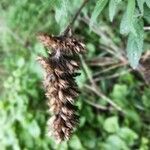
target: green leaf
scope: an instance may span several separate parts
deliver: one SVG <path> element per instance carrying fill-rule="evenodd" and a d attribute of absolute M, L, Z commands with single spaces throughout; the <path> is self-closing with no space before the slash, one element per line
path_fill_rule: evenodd
<path fill-rule="evenodd" d="M 96 22 L 97 18 L 100 14 L 106 5 L 108 1 L 109 0 L 98 0 L 95 7 L 90 20 L 90 29 L 92 27 L 95 22 Z"/>
<path fill-rule="evenodd" d="M 144 90 L 144 94 L 142 96 L 142 101 L 146 109 L 147 107 L 150 111 L 150 103 L 149 99 L 150 95 L 150 88 L 145 88 Z"/>
<path fill-rule="evenodd" d="M 87 122 L 92 123 L 94 119 L 94 114 L 91 107 L 87 106 L 82 110 L 82 115 L 86 117 Z"/>
<path fill-rule="evenodd" d="M 73 135 L 69 142 L 69 146 L 73 149 L 75 149 L 79 150 L 83 149 L 81 142 L 77 135 Z"/>
<path fill-rule="evenodd" d="M 123 84 L 115 84 L 113 89 L 112 96 L 113 94 L 113 98 L 120 99 L 120 100 L 123 99 L 125 99 L 121 97 L 126 97 L 128 90 L 128 89 L 127 85 Z"/>
<path fill-rule="evenodd" d="M 86 129 L 84 128 L 85 129 L 84 132 L 80 132 L 80 135 L 79 136 L 84 146 L 88 148 L 86 149 L 94 149 L 96 145 L 97 137 L 96 132 L 93 130 L 91 130 L 87 128 Z"/>
<path fill-rule="evenodd" d="M 145 0 L 146 3 L 149 8 L 150 8 L 150 0 Z"/>
<path fill-rule="evenodd" d="M 144 39 L 143 23 L 138 21 L 134 21 L 136 22 L 134 24 L 137 35 L 136 35 L 131 32 L 129 35 L 127 45 L 127 54 L 130 64 L 134 70 L 138 65 L 139 61 L 139 60 L 141 56 L 143 49 L 143 37 Z"/>
<path fill-rule="evenodd" d="M 126 115 L 128 119 L 128 121 L 129 119 L 131 123 L 132 121 L 133 125 L 132 124 L 133 128 L 141 128 L 141 122 L 139 114 L 134 110 L 130 109 L 129 110 L 129 106 L 126 110 Z"/>
<path fill-rule="evenodd" d="M 137 0 L 137 3 L 140 10 L 143 16 L 143 11 L 144 13 L 143 8 L 143 7 L 145 0 Z"/>
<path fill-rule="evenodd" d="M 122 18 L 120 26 L 120 33 L 123 34 L 128 34 L 130 31 L 130 29 L 128 25 L 127 16 L 127 12 L 125 12 Z"/>
<path fill-rule="evenodd" d="M 77 76 L 76 81 L 80 89 L 81 88 L 84 86 L 84 85 L 87 79 L 85 74 L 83 70 L 81 70 L 80 73 L 81 73 L 80 76 Z"/>
<path fill-rule="evenodd" d="M 127 11 L 127 17 L 130 30 L 134 33 L 135 31 L 133 25 L 133 23 L 134 19 L 133 21 L 134 17 L 135 5 L 135 0 L 128 0 Z"/>
<path fill-rule="evenodd" d="M 136 33 L 136 32 L 133 25 L 134 19 L 135 4 L 135 0 L 128 0 L 128 3 L 127 8 L 125 12 L 121 21 L 120 28 L 120 33 L 123 34 L 128 34 L 130 31 L 134 33 L 135 35 Z"/>
<path fill-rule="evenodd" d="M 57 150 L 68 150 L 68 148 L 67 141 L 63 141 L 62 143 L 58 145 Z"/>
<path fill-rule="evenodd" d="M 138 136 L 134 131 L 129 128 L 125 127 L 121 128 L 118 132 L 118 135 L 123 139 L 124 139 L 129 146 L 132 146 L 134 143 L 134 139 L 135 141 L 138 137 Z"/>
<path fill-rule="evenodd" d="M 66 5 L 67 1 L 61 0 L 57 0 L 55 6 L 55 18 L 58 23 L 62 20 L 62 17 L 67 17 L 68 13 L 67 12 L 67 5 L 66 7 L 67 3 Z"/>
<path fill-rule="evenodd" d="M 68 22 L 68 7 L 66 6 L 69 6 L 69 1 L 67 0 L 56 0 L 55 7 L 54 6 L 55 12 L 55 19 L 57 23 L 59 23 L 61 30 L 62 32 L 66 26 Z"/>
<path fill-rule="evenodd" d="M 111 117 L 105 120 L 104 124 L 104 128 L 107 132 L 112 133 L 117 132 L 119 128 L 118 122 L 118 118 L 116 116 L 112 116 L 114 117 Z"/>
<path fill-rule="evenodd" d="M 28 125 L 28 131 L 31 135 L 31 136 L 35 137 L 39 137 L 41 132 L 39 126 L 35 120 L 34 119 L 31 123 L 31 124 Z"/>
<path fill-rule="evenodd" d="M 110 0 L 109 5 L 109 17 L 111 22 L 112 22 L 116 12 L 117 7 L 121 0 Z"/>
<path fill-rule="evenodd" d="M 108 150 L 129 150 L 129 149 L 126 144 L 119 136 L 115 135 L 111 135 L 107 138 L 106 143 L 106 145 L 105 143 L 103 149 Z"/>
<path fill-rule="evenodd" d="M 142 137 L 140 148 L 139 150 L 149 150 L 149 139 L 145 137 Z"/>
<path fill-rule="evenodd" d="M 90 43 L 89 42 L 86 46 L 86 47 L 88 51 L 88 57 L 91 58 L 94 56 L 96 50 L 94 44 Z"/>
<path fill-rule="evenodd" d="M 146 19 L 146 20 L 150 25 L 150 8 L 149 10 L 148 6 L 145 5 L 144 10 L 144 19 Z"/>
<path fill-rule="evenodd" d="M 79 127 L 83 127 L 84 126 L 86 121 L 86 117 L 82 116 L 84 117 L 80 117 L 80 119 L 79 124 L 80 122 Z"/>
<path fill-rule="evenodd" d="M 22 57 L 20 57 L 17 61 L 17 66 L 20 68 L 24 66 L 25 62 L 24 58 Z"/>
<path fill-rule="evenodd" d="M 111 95 L 114 100 L 119 106 L 124 107 L 128 105 L 128 101 L 126 101 L 126 97 L 128 92 L 128 87 L 124 84 L 115 84 L 112 91 Z"/>

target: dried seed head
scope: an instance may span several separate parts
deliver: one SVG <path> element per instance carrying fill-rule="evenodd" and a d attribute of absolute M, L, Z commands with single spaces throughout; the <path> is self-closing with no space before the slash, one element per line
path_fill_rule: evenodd
<path fill-rule="evenodd" d="M 79 58 L 78 54 L 81 54 L 85 52 L 85 45 L 81 42 L 72 36 L 62 36 L 58 37 L 54 36 L 50 36 L 46 34 L 41 34 L 37 36 L 39 37 L 38 38 L 45 47 L 52 50 L 51 54 L 48 55 L 48 58 L 42 57 L 38 57 L 37 59 L 44 69 L 45 69 L 46 75 L 43 83 L 46 90 L 46 94 L 45 94 L 48 100 L 49 111 L 53 113 L 53 117 L 51 117 L 48 121 L 48 126 L 49 130 L 48 135 L 54 135 L 59 143 L 61 140 L 69 139 L 72 133 L 74 128 L 78 122 L 78 117 L 76 114 L 76 107 L 74 106 L 74 102 L 79 93 L 79 91 L 77 85 L 74 78 L 80 74 L 75 72 L 79 69 L 80 62 L 79 64 Z"/>
<path fill-rule="evenodd" d="M 46 47 L 49 48 L 53 48 L 53 49 L 57 48 L 58 43 L 56 42 L 58 42 L 56 38 L 52 36 L 45 33 L 40 33 L 37 37 L 40 42 Z"/>

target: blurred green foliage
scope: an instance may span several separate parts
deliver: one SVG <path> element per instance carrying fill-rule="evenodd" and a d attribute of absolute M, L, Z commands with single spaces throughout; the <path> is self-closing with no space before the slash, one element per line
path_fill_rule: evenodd
<path fill-rule="evenodd" d="M 141 85 L 143 81 L 140 80 L 130 73 L 123 76 L 118 77 L 115 82 L 111 82 L 111 90 L 108 90 L 110 85 L 106 80 L 101 83 L 102 88 L 109 97 L 111 97 L 116 104 L 123 108 L 126 114 L 122 115 L 118 112 L 116 110 L 105 112 L 98 110 L 84 101 L 85 100 L 96 102 L 99 104 L 108 105 L 101 99 L 85 91 L 82 87 L 88 79 L 82 69 L 81 74 L 77 81 L 82 92 L 78 100 L 77 104 L 79 108 L 80 120 L 79 127 L 69 141 L 58 144 L 54 142 L 53 138 L 47 137 L 46 121 L 48 116 L 46 101 L 41 81 L 42 79 L 42 71 L 36 60 L 36 56 L 40 54 L 46 55 L 44 47 L 36 40 L 36 33 L 42 31 L 55 34 L 63 31 L 77 9 L 82 2 L 78 0 L 72 1 L 67 0 L 60 3 L 60 0 L 10 0 L 0 0 L 0 35 L 0 59 L 1 63 L 0 68 L 1 79 L 0 92 L 1 95 L 0 100 L 0 150 L 47 150 L 51 149 L 64 150 L 70 149 L 75 150 L 84 150 L 88 149 L 103 150 L 129 150 L 134 149 L 145 150 L 149 150 L 150 146 L 150 91 L 149 87 Z M 78 25 L 80 24 L 79 20 L 75 23 L 76 32 L 85 38 L 88 50 L 87 59 L 90 59 L 97 55 L 98 48 L 95 46 L 99 41 L 99 37 L 90 32 L 88 27 L 84 24 Z M 83 15 L 87 14 L 92 11 L 96 3 L 90 2 L 83 10 Z M 148 11 L 150 11 L 146 5 L 147 11 L 138 3 L 141 13 L 148 14 L 144 17 L 150 20 Z M 115 41 L 120 42 L 121 40 L 118 35 L 118 29 L 115 29 Z M 112 20 L 116 12 L 112 12 L 112 14 L 109 14 L 111 20 Z M 103 23 L 108 20 L 104 17 L 100 19 Z M 92 69 L 87 71 L 91 74 L 96 70 Z M 109 7 L 114 8 L 112 1 Z M 147 5 L 150 3 L 147 1 Z"/>

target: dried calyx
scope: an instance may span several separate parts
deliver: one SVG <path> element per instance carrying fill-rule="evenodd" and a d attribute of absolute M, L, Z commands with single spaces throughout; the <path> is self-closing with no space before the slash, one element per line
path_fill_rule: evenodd
<path fill-rule="evenodd" d="M 77 85 L 74 78 L 80 74 L 77 72 L 80 67 L 79 58 L 79 54 L 83 54 L 85 51 L 85 47 L 83 43 L 72 36 L 70 31 L 68 30 L 67 34 L 65 33 L 64 35 L 58 36 L 52 36 L 45 34 L 39 34 L 38 38 L 48 50 L 48 58 L 39 56 L 38 59 L 39 63 L 41 64 L 44 69 L 46 73 L 44 80 L 44 86 L 46 90 L 46 96 L 48 99 L 48 104 L 49 108 L 53 115 L 49 120 L 48 123 L 49 133 L 50 135 L 54 135 L 57 140 L 60 141 L 67 139 L 71 136 L 72 133 L 74 128 L 78 122 L 78 116 L 76 113 L 77 108 L 74 104 L 75 99 L 76 99 L 79 93 L 79 91 Z"/>

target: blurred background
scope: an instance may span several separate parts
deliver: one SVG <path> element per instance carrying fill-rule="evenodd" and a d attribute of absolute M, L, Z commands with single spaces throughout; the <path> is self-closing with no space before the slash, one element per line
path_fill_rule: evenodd
<path fill-rule="evenodd" d="M 43 71 L 39 64 L 36 61 L 37 54 L 46 56 L 45 48 L 37 40 L 35 35 L 39 32 L 46 32 L 50 34 L 58 34 L 62 32 L 69 23 L 82 2 L 81 0 L 19 0 L 1 0 L 0 3 L 0 92 L 0 150 L 47 150 L 51 149 L 64 150 L 88 150 L 92 149 L 97 150 L 150 150 L 150 95 L 149 80 L 147 74 L 141 69 L 133 70 L 129 65 L 125 50 L 126 48 L 127 38 L 119 33 L 120 22 L 126 6 L 126 0 L 119 5 L 116 16 L 113 22 L 109 22 L 108 11 L 108 6 L 103 10 L 102 15 L 98 16 L 98 20 L 90 29 L 89 27 L 91 14 L 95 5 L 96 1 L 89 1 L 87 5 L 83 8 L 82 12 L 74 24 L 74 34 L 86 44 L 87 52 L 82 61 L 81 77 L 80 75 L 77 80 L 81 93 L 76 103 L 79 109 L 80 119 L 79 127 L 75 131 L 71 139 L 60 144 L 56 144 L 53 138 L 47 137 L 47 129 L 46 122 L 49 116 L 47 103 L 42 83 Z M 145 58 L 149 58 L 150 42 L 150 33 L 147 29 L 144 34 L 144 51 L 141 60 Z M 144 26 L 150 24 L 150 9 L 144 4 Z"/>

